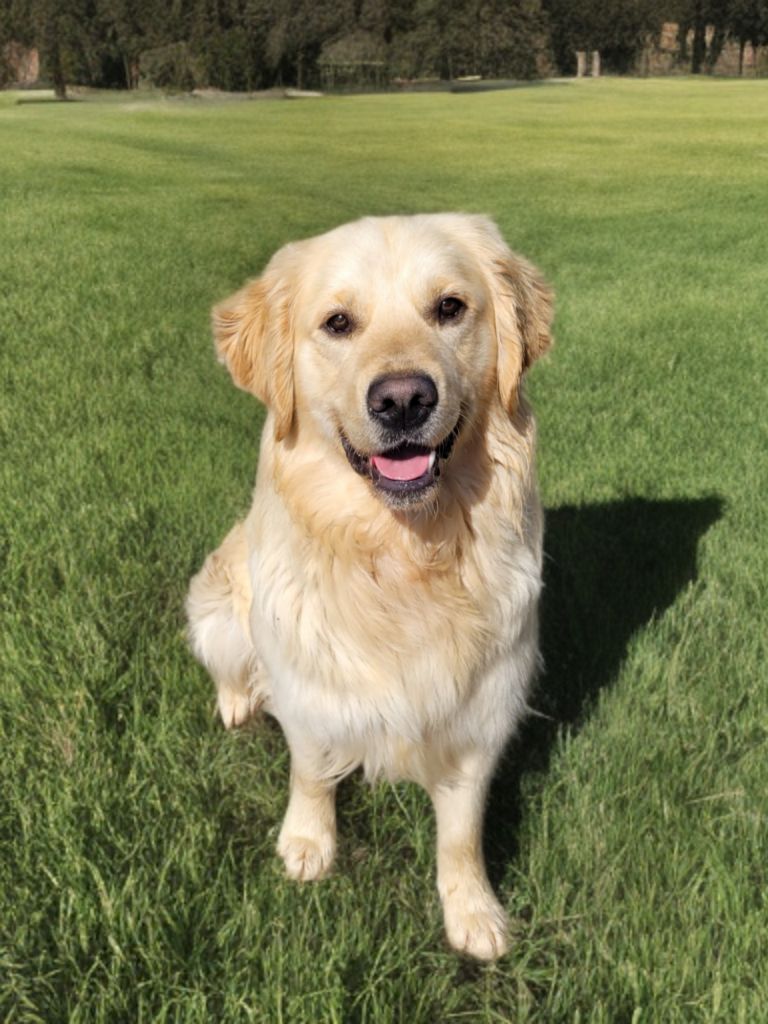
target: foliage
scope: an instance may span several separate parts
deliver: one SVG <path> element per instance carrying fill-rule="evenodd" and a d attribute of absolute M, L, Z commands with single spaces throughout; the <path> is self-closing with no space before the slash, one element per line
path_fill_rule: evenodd
<path fill-rule="evenodd" d="M 692 72 L 696 73 L 713 69 L 726 40 L 730 38 L 738 42 L 742 53 L 746 42 L 758 46 L 768 43 L 768 0 L 674 0 L 672 8 L 674 19 L 680 25 L 680 38 L 683 45 L 683 59 L 689 58 Z M 686 37 L 689 33 L 693 36 L 688 53 Z"/>
<path fill-rule="evenodd" d="M 553 52 L 561 73 L 573 71 L 576 50 L 600 50 L 603 68 L 620 73 L 631 71 L 643 46 L 659 33 L 665 20 L 680 24 L 681 60 L 695 73 L 712 70 L 727 39 L 740 45 L 768 43 L 768 0 L 449 0 L 172 0 L 167 5 L 151 0 L 0 0 L 0 37 L 39 46 L 44 72 L 63 96 L 67 82 L 132 89 L 141 82 L 183 89 L 191 82 L 231 91 L 260 89 L 278 85 L 316 86 L 322 82 L 381 85 L 395 79 L 482 77 L 533 79 Z M 351 56 L 362 40 L 375 58 Z M 161 61 L 157 55 L 181 53 L 184 46 L 185 60 Z M 157 66 L 158 78 L 146 77 Z"/>
<path fill-rule="evenodd" d="M 408 30 L 394 38 L 392 64 L 397 73 L 405 77 L 434 76 L 451 79 L 467 75 L 479 75 L 490 78 L 505 77 L 527 79 L 536 76 L 536 53 L 540 46 L 545 27 L 539 0 L 416 0 L 412 25 Z"/>
<path fill-rule="evenodd" d="M 528 78 L 536 75 L 536 56 L 546 32 L 539 0 L 391 0 L 385 3 L 363 0 L 199 0 L 192 4 L 157 5 L 150 0 L 1 0 L 4 5 L 27 3 L 21 22 L 26 26 L 26 35 L 41 48 L 46 72 L 54 81 L 76 81 L 91 85 L 133 87 L 146 77 L 144 69 L 155 66 L 155 58 L 142 59 L 142 54 L 181 44 L 187 45 L 192 65 L 200 70 L 204 83 L 230 90 L 259 88 L 277 84 L 317 85 L 320 74 L 318 60 L 329 46 L 364 33 L 381 52 L 392 73 L 415 77 L 433 73 L 447 78 L 467 74 Z M 189 61 L 178 65 L 179 75 L 171 84 L 182 89 L 189 80 Z M 168 63 L 162 63 L 157 85 L 168 83 Z"/>
<path fill-rule="evenodd" d="M 623 72 L 630 70 L 640 48 L 649 36 L 658 32 L 665 17 L 664 0 L 581 0 L 576 4 L 568 0 L 543 0 L 550 21 L 553 49 L 561 69 L 573 70 L 576 50 L 600 51 L 603 65 L 608 71 Z"/>
<path fill-rule="evenodd" d="M 66 82 L 87 81 L 98 81 L 102 57 L 104 53 L 100 40 L 97 15 L 91 0 L 29 0 L 30 35 L 39 49 L 42 73 L 52 81 L 56 94 L 60 98 L 66 98 Z"/>
<path fill-rule="evenodd" d="M 745 44 L 749 43 L 756 47 L 768 44 L 768 0 L 728 0 L 728 22 L 729 34 L 738 41 L 740 48 L 740 54 L 742 61 Z"/>
<path fill-rule="evenodd" d="M 191 90 L 203 84 L 205 80 L 202 68 L 195 59 L 187 43 L 182 42 L 166 45 L 143 51 L 138 59 L 138 81 L 144 84 L 170 90 Z"/>

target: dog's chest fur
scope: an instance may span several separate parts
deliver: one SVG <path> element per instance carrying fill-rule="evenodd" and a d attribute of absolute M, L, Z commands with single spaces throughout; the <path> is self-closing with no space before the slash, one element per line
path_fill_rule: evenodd
<path fill-rule="evenodd" d="M 535 608 L 539 590 L 538 505 L 532 481 L 528 489 L 528 504 L 500 523 L 499 506 L 509 498 L 502 473 L 482 502 L 471 508 L 457 504 L 425 538 L 395 523 L 388 511 L 370 519 L 338 511 L 319 536 L 307 531 L 303 523 L 285 514 L 285 496 L 269 489 L 256 497 L 250 569 L 253 593 L 251 622 L 253 641 L 267 669 L 270 706 L 285 728 L 309 733 L 339 759 L 365 763 L 371 773 L 418 776 L 412 761 L 425 742 L 457 743 L 476 726 L 488 730 L 488 716 L 507 717 L 506 708 L 523 700 L 525 693 L 494 692 L 517 684 L 504 667 L 512 652 L 527 645 L 535 659 Z M 265 522 L 280 530 L 280 540 L 262 529 Z"/>

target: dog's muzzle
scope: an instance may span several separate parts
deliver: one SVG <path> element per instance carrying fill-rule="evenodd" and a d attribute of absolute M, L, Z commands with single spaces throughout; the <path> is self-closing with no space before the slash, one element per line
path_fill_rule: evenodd
<path fill-rule="evenodd" d="M 438 445 L 431 447 L 404 441 L 395 446 L 370 455 L 365 455 L 356 450 L 342 432 L 341 441 L 349 462 L 353 469 L 361 475 L 369 478 L 375 488 L 394 500 L 396 504 L 407 504 L 412 500 L 423 496 L 436 485 L 441 473 L 442 464 L 449 458 L 463 423 L 461 416 L 453 429 Z"/>

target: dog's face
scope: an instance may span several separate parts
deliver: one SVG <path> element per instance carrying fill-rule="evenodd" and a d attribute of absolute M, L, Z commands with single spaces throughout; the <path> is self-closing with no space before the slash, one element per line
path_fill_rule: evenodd
<path fill-rule="evenodd" d="M 509 252 L 492 223 L 481 217 L 448 214 L 365 219 L 336 229 L 324 235 L 285 247 L 272 259 L 263 276 L 214 310 L 214 328 L 220 356 L 228 365 L 236 383 L 256 394 L 272 410 L 277 441 L 312 433 L 346 462 L 346 469 L 365 477 L 378 495 L 393 508 L 410 508 L 434 498 L 452 451 L 476 425 L 488 401 L 501 402 L 510 415 L 514 414 L 523 369 L 548 347 L 551 305 L 548 291 L 532 267 Z"/>

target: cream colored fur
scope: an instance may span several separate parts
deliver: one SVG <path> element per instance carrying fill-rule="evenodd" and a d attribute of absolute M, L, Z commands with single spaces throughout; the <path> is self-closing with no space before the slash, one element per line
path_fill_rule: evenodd
<path fill-rule="evenodd" d="M 336 845 L 334 790 L 339 779 L 361 765 L 367 776 L 414 779 L 428 790 L 437 816 L 437 876 L 449 942 L 456 948 L 486 960 L 506 951 L 506 917 L 488 883 L 481 850 L 482 817 L 489 783 L 503 746 L 524 713 L 527 689 L 537 665 L 537 605 L 540 588 L 542 522 L 534 475 L 535 422 L 520 392 L 523 372 L 550 344 L 551 296 L 535 270 L 507 248 L 494 225 L 483 217 L 448 214 L 365 219 L 280 250 L 260 277 L 213 311 L 218 352 L 239 385 L 251 391 L 269 406 L 252 506 L 191 582 L 188 607 L 192 648 L 217 683 L 219 709 L 226 726 L 238 725 L 260 707 L 281 723 L 292 757 L 290 799 L 277 846 L 290 877 L 320 879 L 331 867 Z M 349 465 L 340 441 L 341 430 L 360 453 L 375 453 L 376 439 L 364 400 L 370 381 L 384 372 L 428 372 L 441 397 L 429 425 L 436 446 L 463 415 L 463 427 L 434 494 L 405 510 L 392 507 Z M 429 313 L 445 294 L 459 296 L 467 307 L 458 324 L 442 325 Z M 340 308 L 355 319 L 351 336 L 331 337 L 322 325 Z"/>

